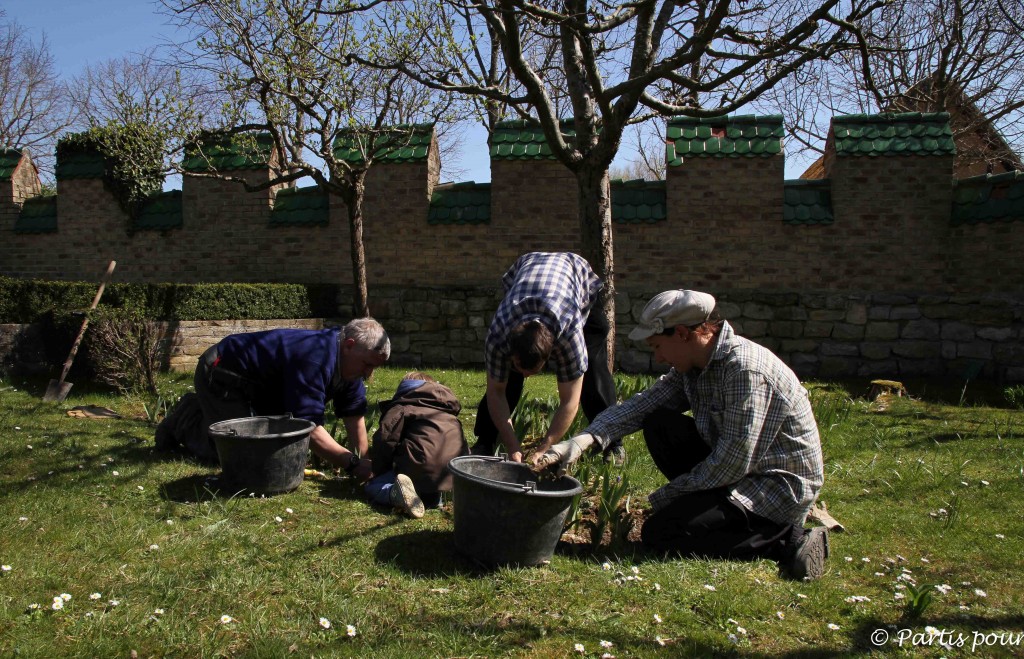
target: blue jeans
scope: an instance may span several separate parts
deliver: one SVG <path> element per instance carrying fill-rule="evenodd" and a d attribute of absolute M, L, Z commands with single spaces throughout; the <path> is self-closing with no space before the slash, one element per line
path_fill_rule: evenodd
<path fill-rule="evenodd" d="M 391 506 L 390 492 L 394 485 L 397 475 L 395 471 L 391 470 L 373 478 L 364 485 L 364 490 L 372 502 L 380 505 Z M 418 493 L 423 503 L 426 508 L 437 508 L 441 502 L 441 497 L 440 493 Z"/>
<path fill-rule="evenodd" d="M 396 477 L 394 469 L 374 477 L 365 484 L 364 489 L 372 502 L 382 505 L 391 505 L 390 491 L 394 484 Z"/>

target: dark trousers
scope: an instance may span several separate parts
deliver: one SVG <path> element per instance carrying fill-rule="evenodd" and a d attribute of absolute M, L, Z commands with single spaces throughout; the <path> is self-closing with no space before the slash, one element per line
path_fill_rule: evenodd
<path fill-rule="evenodd" d="M 589 316 L 583 330 L 589 365 L 583 376 L 580 404 L 587 419 L 591 421 L 600 413 L 616 402 L 616 393 L 614 381 L 608 365 L 607 339 L 610 332 L 610 326 L 598 309 L 593 309 Z M 498 433 L 497 428 L 490 415 L 485 394 L 478 406 L 477 416 L 474 431 L 478 439 L 475 450 L 492 453 L 497 443 Z M 525 379 L 520 373 L 510 370 L 505 393 L 510 412 L 514 411 L 522 395 Z M 609 448 L 622 444 L 619 440 Z"/>
<path fill-rule="evenodd" d="M 183 451 L 205 462 L 218 463 L 215 446 L 209 438 L 208 429 L 211 424 L 230 419 L 249 417 L 254 415 L 251 403 L 251 384 L 236 374 L 212 365 L 216 356 L 216 345 L 207 350 L 199 359 L 194 378 L 195 394 L 186 394 L 156 429 L 156 443 L 158 449 Z"/>
<path fill-rule="evenodd" d="M 728 487 L 684 494 L 646 519 L 641 530 L 642 544 L 656 551 L 711 558 L 749 559 L 764 558 L 781 561 L 791 552 L 803 531 L 789 524 L 781 524 L 750 512 L 730 498 Z M 710 455 L 710 449 L 701 437 L 692 418 L 675 411 L 663 409 L 648 416 L 643 425 L 645 442 L 658 469 L 670 480 L 691 470 Z"/>

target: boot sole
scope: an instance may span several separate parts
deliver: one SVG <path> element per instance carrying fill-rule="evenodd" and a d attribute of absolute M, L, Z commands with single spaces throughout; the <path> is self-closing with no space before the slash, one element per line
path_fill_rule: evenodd
<path fill-rule="evenodd" d="M 806 539 L 798 548 L 788 567 L 788 576 L 800 580 L 815 580 L 823 576 L 825 569 L 825 563 L 830 551 L 828 530 L 824 527 L 815 527 L 809 531 Z"/>
<path fill-rule="evenodd" d="M 418 495 L 416 494 L 414 486 L 410 478 L 404 474 L 399 474 L 396 478 L 393 487 L 397 488 L 399 495 L 399 507 L 409 516 L 416 519 L 422 518 L 425 512 L 425 507 Z"/>

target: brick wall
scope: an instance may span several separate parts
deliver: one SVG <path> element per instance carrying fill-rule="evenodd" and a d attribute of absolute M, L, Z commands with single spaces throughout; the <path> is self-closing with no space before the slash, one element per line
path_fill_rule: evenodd
<path fill-rule="evenodd" d="M 804 375 L 953 375 L 981 359 L 986 376 L 1024 380 L 1020 300 L 1024 299 L 1024 221 L 957 226 L 950 224 L 952 156 L 837 157 L 829 151 L 824 161 L 831 183 L 833 224 L 793 225 L 782 223 L 783 156 L 748 158 L 692 158 L 667 173 L 667 220 L 614 226 L 620 337 L 631 328 L 648 297 L 666 288 L 687 287 L 714 292 L 743 333 L 775 349 Z M 491 222 L 480 225 L 428 225 L 427 210 L 439 167 L 435 147 L 426 162 L 377 164 L 368 174 L 364 213 L 371 312 L 385 323 L 394 338 L 396 361 L 411 365 L 481 365 L 485 330 L 499 299 L 499 277 L 518 255 L 529 250 L 579 250 L 576 179 L 561 163 L 542 160 L 496 160 L 492 163 Z M 183 185 L 183 228 L 166 231 L 128 231 L 128 218 L 98 180 L 78 179 L 58 182 L 58 233 L 15 235 L 18 208 L 12 183 L 0 185 L 0 275 L 95 281 L 110 258 L 118 260 L 118 281 L 253 281 L 352 284 L 348 217 L 341 199 L 331 198 L 328 226 L 269 226 L 274 190 L 248 194 L 240 184 L 186 176 Z M 647 353 L 620 340 L 619 364 L 634 371 L 652 368 Z M 252 182 L 266 181 L 267 171 L 244 172 Z"/>

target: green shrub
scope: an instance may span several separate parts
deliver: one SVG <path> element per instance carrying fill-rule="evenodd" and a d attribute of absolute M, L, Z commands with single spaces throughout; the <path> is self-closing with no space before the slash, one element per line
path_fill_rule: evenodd
<path fill-rule="evenodd" d="M 57 143 L 58 175 L 63 161 L 78 154 L 97 154 L 103 158 L 103 181 L 126 213 L 133 218 L 138 214 L 146 197 L 153 192 L 160 190 L 164 181 L 163 166 L 164 135 L 154 126 L 137 122 L 126 123 L 111 123 L 105 126 L 96 126 L 85 132 L 66 134 Z"/>
<path fill-rule="evenodd" d="M 1014 385 L 1004 389 L 1004 396 L 1007 403 L 1016 410 L 1024 409 L 1024 385 Z"/>
<path fill-rule="evenodd" d="M 221 283 L 199 284 L 153 284 L 115 283 L 107 286 L 100 304 L 101 308 L 129 309 L 151 320 L 203 320 L 332 317 L 336 312 L 337 287 L 332 285 L 272 284 L 233 284 Z M 0 323 L 26 323 L 42 321 L 49 313 L 88 309 L 97 289 L 96 283 L 25 280 L 0 277 Z"/>

